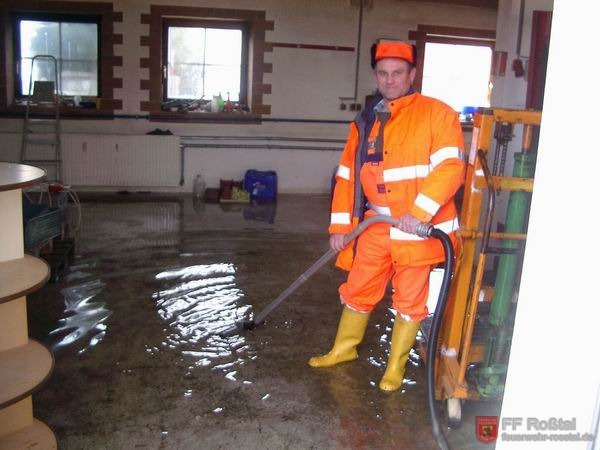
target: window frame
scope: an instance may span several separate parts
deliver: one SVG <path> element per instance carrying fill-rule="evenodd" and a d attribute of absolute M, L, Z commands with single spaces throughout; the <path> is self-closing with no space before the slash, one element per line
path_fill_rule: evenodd
<path fill-rule="evenodd" d="M 161 46 L 164 50 L 162 53 L 162 101 L 175 100 L 177 99 L 168 97 L 168 36 L 170 27 L 208 28 L 241 30 L 242 36 L 242 51 L 240 69 L 240 80 L 239 103 L 247 104 L 248 96 L 248 89 L 249 45 L 250 34 L 249 32 L 250 24 L 242 21 L 235 21 L 215 20 L 184 18 L 163 18 L 163 29 Z"/>
<path fill-rule="evenodd" d="M 440 43 L 442 44 L 484 46 L 489 47 L 492 51 L 491 56 L 493 64 L 493 58 L 495 46 L 495 30 L 477 29 L 428 25 L 418 25 L 417 30 L 409 31 L 409 39 L 416 42 L 417 52 L 417 75 L 414 82 L 414 89 L 420 92 L 422 87 L 422 81 L 425 56 L 425 49 L 426 43 Z"/>
<path fill-rule="evenodd" d="M 272 74 L 273 64 L 264 60 L 273 50 L 273 44 L 266 40 L 266 32 L 274 30 L 274 22 L 267 19 L 266 11 L 258 9 L 237 9 L 191 6 L 158 5 L 151 4 L 149 13 L 141 15 L 141 24 L 148 25 L 147 34 L 140 36 L 141 46 L 147 48 L 148 56 L 141 56 L 139 64 L 141 69 L 147 69 L 140 80 L 140 88 L 143 93 L 147 93 L 147 100 L 140 98 L 140 111 L 149 113 L 151 121 L 163 122 L 167 121 L 185 123 L 196 122 L 219 123 L 238 123 L 242 124 L 259 123 L 264 115 L 271 115 L 271 106 L 264 96 L 271 94 L 271 83 L 265 79 L 265 74 Z M 164 18 L 178 18 L 217 21 L 246 22 L 249 27 L 246 107 L 250 110 L 245 109 L 243 114 L 231 114 L 196 111 L 168 111 L 163 108 L 162 68 L 163 64 L 163 22 Z"/>
<path fill-rule="evenodd" d="M 102 98 L 102 16 L 93 14 L 78 14 L 39 12 L 17 12 L 12 13 L 13 37 L 13 64 L 14 90 L 13 94 L 15 99 L 24 99 L 29 96 L 22 92 L 21 74 L 23 69 L 21 66 L 21 50 L 20 21 L 27 20 L 67 23 L 81 23 L 96 24 L 97 28 L 97 91 L 96 95 L 90 95 L 90 97 Z M 59 61 L 59 78 L 60 84 L 62 87 L 62 68 Z M 63 98 L 71 98 L 74 96 L 66 95 L 62 95 Z"/>

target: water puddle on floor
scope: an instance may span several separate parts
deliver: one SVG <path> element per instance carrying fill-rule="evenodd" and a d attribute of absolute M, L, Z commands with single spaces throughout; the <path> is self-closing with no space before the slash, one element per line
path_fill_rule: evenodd
<path fill-rule="evenodd" d="M 158 273 L 155 278 L 163 284 L 163 289 L 153 294 L 159 316 L 168 324 L 166 335 L 160 346 L 149 347 L 145 350 L 152 355 L 167 349 L 179 352 L 186 357 L 185 361 L 189 370 L 201 367 L 222 372 L 227 380 L 247 382 L 238 378 L 238 369 L 248 361 L 256 358 L 256 354 L 247 343 L 243 334 L 226 337 L 218 335 L 248 315 L 250 307 L 242 302 L 243 293 L 236 285 L 235 275 L 236 271 L 235 265 L 228 263 L 189 266 Z"/>
<path fill-rule="evenodd" d="M 106 335 L 107 329 L 106 321 L 113 312 L 105 308 L 106 304 L 92 300 L 103 291 L 106 285 L 101 279 L 96 278 L 85 282 L 71 285 L 64 288 L 60 291 L 64 298 L 65 306 L 64 313 L 66 317 L 59 320 L 59 326 L 51 331 L 49 336 L 54 336 L 58 339 L 52 345 L 53 351 L 79 342 L 80 346 L 78 352 L 82 353 L 101 342 Z M 82 279 L 80 271 L 71 271 L 79 276 L 71 277 L 70 281 L 76 281 Z"/>

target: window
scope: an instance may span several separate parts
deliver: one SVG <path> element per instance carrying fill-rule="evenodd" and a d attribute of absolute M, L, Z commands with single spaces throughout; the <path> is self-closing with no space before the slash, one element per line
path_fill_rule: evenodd
<path fill-rule="evenodd" d="M 443 101 L 460 113 L 463 121 L 468 120 L 474 107 L 490 107 L 490 96 L 489 81 L 492 57 L 492 49 L 486 46 L 477 46 L 454 44 L 431 43 L 427 42 L 425 48 L 425 52 L 421 92 L 425 95 L 437 98 Z"/>
<path fill-rule="evenodd" d="M 99 38 L 100 34 L 99 17 L 77 17 L 66 15 L 53 16 L 45 15 L 17 16 L 16 23 L 15 53 L 17 57 L 17 65 L 16 84 L 17 96 L 28 96 L 30 91 L 30 79 L 34 81 L 54 81 L 57 77 L 61 94 L 68 96 L 99 96 Z M 37 55 L 50 55 L 56 59 L 58 74 L 55 74 L 54 61 L 48 58 L 33 58 Z"/>
<path fill-rule="evenodd" d="M 440 99 L 454 108 L 460 115 L 462 122 L 470 122 L 477 107 L 488 107 L 490 103 L 491 86 L 490 78 L 495 32 L 491 30 L 481 30 L 425 25 L 419 25 L 417 31 L 412 31 L 408 34 L 410 39 L 416 41 L 418 52 L 418 73 L 422 75 L 415 80 L 415 87 L 423 94 Z"/>
<path fill-rule="evenodd" d="M 150 113 L 151 120 L 172 120 L 249 123 L 260 119 L 262 115 L 270 115 L 270 105 L 265 103 L 265 95 L 271 94 L 271 84 L 264 81 L 264 75 L 272 72 L 272 64 L 265 61 L 265 57 L 274 48 L 265 39 L 266 32 L 274 29 L 274 22 L 266 19 L 266 12 L 261 10 L 163 5 L 151 4 L 149 14 L 141 14 L 141 23 L 148 26 L 148 34 L 140 37 L 140 46 L 148 48 L 147 57 L 140 57 L 140 69 L 147 69 L 145 77 L 140 80 L 140 88 L 147 93 L 147 100 L 140 100 L 140 110 Z M 231 114 L 216 114 L 210 102 L 219 92 L 226 101 L 228 92 L 233 103 L 239 95 L 238 103 Z M 210 30 L 217 32 L 233 31 L 234 43 L 241 37 L 241 44 L 228 43 Z M 204 40 L 201 48 L 198 41 L 190 41 L 189 33 L 203 36 Z M 178 43 L 174 41 L 177 34 L 182 34 L 186 37 Z M 181 30 L 181 28 L 191 28 L 195 30 Z"/>
<path fill-rule="evenodd" d="M 163 72 L 165 78 L 163 100 L 182 99 L 209 100 L 219 95 L 236 103 L 245 98 L 246 48 L 246 31 L 243 24 L 238 24 L 176 20 L 166 20 L 165 24 L 166 48 Z"/>
<path fill-rule="evenodd" d="M 49 53 L 57 59 L 59 81 L 62 95 L 66 97 L 80 95 L 85 102 L 85 106 L 76 107 L 70 98 L 65 98 L 62 114 L 66 116 L 110 118 L 115 111 L 123 109 L 122 100 L 115 95 L 123 88 L 123 79 L 117 74 L 123 65 L 123 56 L 115 54 L 115 50 L 123 43 L 123 35 L 115 30 L 115 26 L 123 23 L 123 13 L 113 10 L 113 2 L 46 0 L 17 0 L 0 2 L 0 41 L 4 42 L 4 52 L 0 52 L 0 111 L 16 115 L 24 114 L 24 98 L 29 92 L 29 77 L 33 55 Z M 36 71 L 34 81 L 48 79 L 53 82 L 55 77 L 53 63 L 45 66 L 36 59 Z M 91 108 L 93 102 L 97 108 Z"/>

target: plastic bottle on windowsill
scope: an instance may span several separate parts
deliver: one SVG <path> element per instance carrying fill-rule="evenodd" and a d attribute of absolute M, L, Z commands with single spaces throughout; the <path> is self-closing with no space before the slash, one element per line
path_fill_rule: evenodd
<path fill-rule="evenodd" d="M 218 99 L 218 110 L 219 112 L 223 112 L 225 103 L 223 98 L 222 97 L 221 92 L 219 92 Z"/>
<path fill-rule="evenodd" d="M 219 112 L 219 107 L 218 102 L 219 104 L 218 97 L 214 95 L 210 105 L 210 110 L 212 113 L 216 113 Z"/>
<path fill-rule="evenodd" d="M 206 191 L 206 183 L 203 178 L 200 174 L 197 174 L 194 180 L 193 189 L 193 193 L 194 199 L 204 199 Z"/>
<path fill-rule="evenodd" d="M 227 94 L 227 100 L 225 103 L 224 108 L 224 112 L 230 113 L 234 111 L 235 108 L 233 103 L 231 101 L 229 91 Z"/>

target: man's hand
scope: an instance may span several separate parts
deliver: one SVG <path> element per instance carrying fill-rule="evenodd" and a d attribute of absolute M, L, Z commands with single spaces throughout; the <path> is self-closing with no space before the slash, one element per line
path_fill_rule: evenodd
<path fill-rule="evenodd" d="M 345 235 L 340 233 L 336 234 L 332 234 L 330 237 L 330 248 L 336 252 L 340 252 L 344 247 L 344 245 L 343 240 Z"/>
<path fill-rule="evenodd" d="M 417 226 L 422 222 L 410 214 L 408 213 L 400 217 L 398 222 L 395 226 L 404 232 L 412 234 L 416 234 Z"/>

